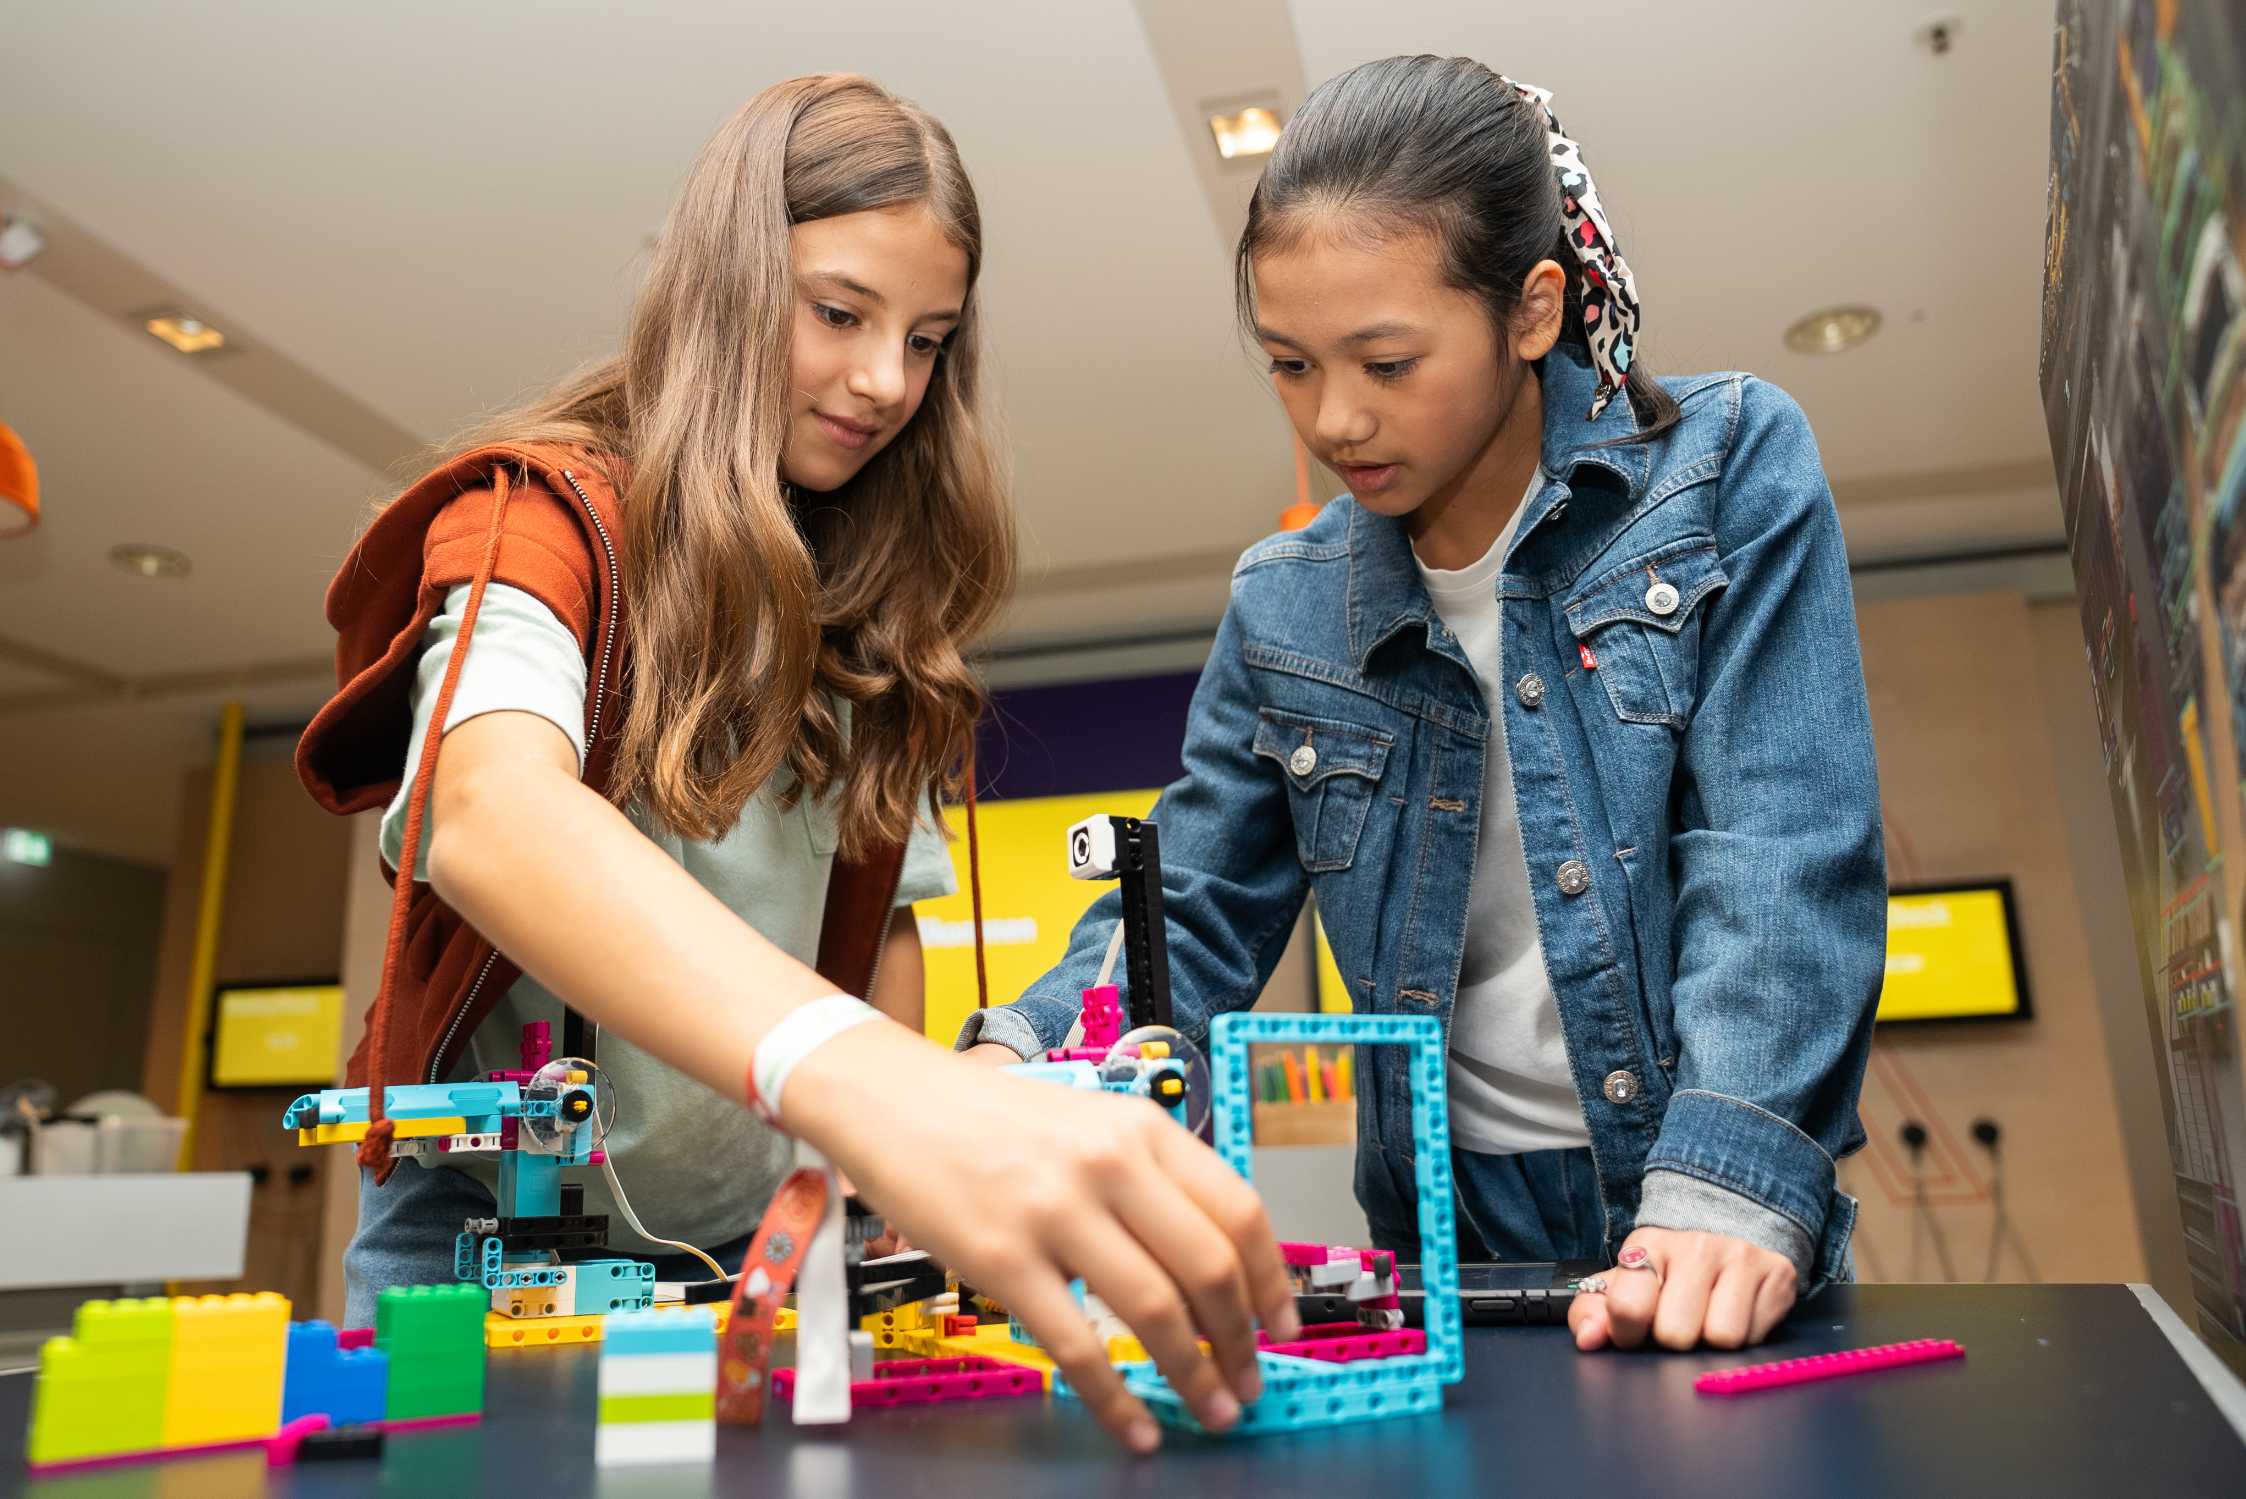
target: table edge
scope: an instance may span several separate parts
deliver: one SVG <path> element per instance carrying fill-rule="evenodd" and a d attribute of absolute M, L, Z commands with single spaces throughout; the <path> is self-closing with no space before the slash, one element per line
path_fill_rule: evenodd
<path fill-rule="evenodd" d="M 2246 1446 L 2246 1384 L 2194 1333 L 2150 1284 L 2124 1283 L 2171 1345 L 2242 1443 Z"/>

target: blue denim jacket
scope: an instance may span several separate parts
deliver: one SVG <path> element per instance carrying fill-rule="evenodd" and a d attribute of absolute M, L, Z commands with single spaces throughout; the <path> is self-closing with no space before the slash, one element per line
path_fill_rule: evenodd
<path fill-rule="evenodd" d="M 1834 1159 L 1864 1143 L 1856 1107 L 1884 965 L 1885 871 L 1872 739 L 1842 535 L 1807 419 L 1780 389 L 1738 373 L 1669 380 L 1683 419 L 1653 443 L 1602 446 L 1635 428 L 1626 400 L 1587 423 L 1592 373 L 1564 351 L 1543 361 L 1545 484 L 1530 500 L 1502 570 L 1504 723 L 1542 946 L 1589 1131 L 1611 1249 L 1638 1221 L 1728 1231 L 1791 1251 L 1807 1293 L 1846 1275 L 1855 1202 L 1836 1188 Z M 1340 497 L 1306 530 L 1271 537 L 1246 551 L 1189 716 L 1182 777 L 1159 800 L 1175 1014 L 1189 1035 L 1261 992 L 1311 892 L 1358 1011 L 1452 1015 L 1481 819 L 1489 708 L 1463 651 L 1430 604 L 1402 526 Z M 1013 1005 L 978 1013 L 960 1041 L 997 1040 L 1024 1052 L 1061 1043 L 1100 964 L 1121 899 L 1108 892 L 1075 930 L 1066 958 Z M 1359 1104 L 1358 1196 L 1374 1222 L 1414 1222 L 1407 1084 L 1401 1054 L 1374 1047 Z"/>

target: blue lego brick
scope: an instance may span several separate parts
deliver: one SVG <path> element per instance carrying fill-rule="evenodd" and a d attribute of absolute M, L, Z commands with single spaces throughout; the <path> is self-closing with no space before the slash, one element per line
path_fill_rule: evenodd
<path fill-rule="evenodd" d="M 654 1267 L 646 1262 L 624 1259 L 584 1261 L 576 1263 L 575 1304 L 578 1315 L 640 1312 L 653 1305 Z"/>
<path fill-rule="evenodd" d="M 501 1152 L 497 1199 L 499 1216 L 510 1218 L 550 1217 L 560 1215 L 561 1162 L 557 1157 L 541 1155 L 518 1149 Z"/>
<path fill-rule="evenodd" d="M 713 1352 L 716 1346 L 715 1308 L 703 1306 L 680 1311 L 652 1311 L 618 1312 L 609 1317 L 604 1327 L 603 1358 L 648 1354 L 702 1353 Z"/>
<path fill-rule="evenodd" d="M 1253 1114 L 1248 1049 L 1251 1043 L 1362 1045 L 1381 1044 L 1408 1046 L 1417 1226 L 1422 1254 L 1421 1277 L 1425 1290 L 1427 1353 L 1411 1357 L 1340 1366 L 1342 1370 L 1375 1369 L 1380 1379 L 1430 1377 L 1447 1385 L 1464 1377 L 1447 1098 L 1447 1059 L 1441 1024 L 1435 1017 L 1274 1012 L 1228 1014 L 1217 1018 L 1210 1029 L 1215 1141 L 1219 1153 L 1244 1177 L 1253 1180 Z"/>
<path fill-rule="evenodd" d="M 1243 1411 L 1240 1420 L 1225 1436 L 1251 1436 L 1439 1411 L 1442 1401 L 1442 1380 L 1424 1367 L 1424 1360 L 1371 1360 L 1344 1365 L 1330 1365 L 1268 1354 L 1260 1355 L 1265 1393 Z M 1162 1424 L 1198 1432 L 1203 1430 L 1178 1395 L 1147 1365 L 1132 1365 L 1125 1374 L 1126 1388 L 1141 1398 Z M 1289 1366 L 1311 1365 L 1318 1373 Z"/>
<path fill-rule="evenodd" d="M 325 1414 L 334 1428 L 383 1420 L 388 1379 L 388 1353 L 372 1346 L 339 1351 L 335 1328 L 323 1320 L 291 1324 L 288 1334 L 281 1416 L 283 1426 L 306 1415 Z"/>
<path fill-rule="evenodd" d="M 511 1083 L 467 1082 L 450 1084 L 390 1086 L 385 1093 L 386 1114 L 400 1120 L 462 1116 L 467 1122 L 464 1133 L 496 1133 L 502 1118 L 515 1116 L 522 1104 L 519 1084 Z M 368 1089 L 328 1089 L 298 1097 L 284 1112 L 283 1127 L 291 1129 L 368 1121 Z"/>
<path fill-rule="evenodd" d="M 567 1278 L 567 1268 L 548 1265 L 506 1267 L 498 1272 L 496 1281 L 486 1279 L 487 1288 L 495 1290 L 560 1286 Z"/>
<path fill-rule="evenodd" d="M 462 1281 L 478 1279 L 481 1269 L 479 1259 L 478 1241 L 476 1236 L 464 1230 L 455 1236 L 455 1278 Z"/>

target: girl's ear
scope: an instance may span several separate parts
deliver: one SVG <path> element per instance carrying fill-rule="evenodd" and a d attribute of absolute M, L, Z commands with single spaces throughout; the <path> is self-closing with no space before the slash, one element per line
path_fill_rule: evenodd
<path fill-rule="evenodd" d="M 1524 278 L 1515 318 L 1514 351 L 1522 361 L 1534 361 L 1548 354 L 1559 340 L 1566 299 L 1565 272 L 1555 260 L 1546 259 L 1537 263 Z"/>

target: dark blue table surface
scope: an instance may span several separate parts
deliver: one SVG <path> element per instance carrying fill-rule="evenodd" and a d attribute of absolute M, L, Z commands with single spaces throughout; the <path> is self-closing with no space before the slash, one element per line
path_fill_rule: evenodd
<path fill-rule="evenodd" d="M 2020 1495 L 2246 1495 L 2246 1450 L 2134 1294 L 2123 1286 L 1909 1286 L 1841 1287 L 1798 1311 L 1776 1344 L 1744 1354 L 1577 1355 L 1560 1329 L 1468 1329 L 1466 1376 L 1439 1414 L 1281 1436 L 1223 1441 L 1172 1435 L 1159 1456 L 1128 1459 L 1072 1404 L 1031 1399 L 867 1412 L 845 1427 L 798 1433 L 781 1420 L 759 1431 L 721 1428 L 715 1467 L 596 1471 L 592 1466 L 595 1349 L 571 1348 L 493 1355 L 483 1424 L 394 1438 L 383 1459 L 267 1472 L 257 1454 L 229 1455 L 29 1481 L 21 1468 L 20 1435 L 0 1468 L 0 1495 L 56 1499 L 189 1499 L 193 1496 L 462 1494 L 545 1499 L 581 1495 L 688 1496 L 723 1494 L 937 1499 L 941 1496 L 1254 1494 L 1263 1499 L 1319 1499 L 1348 1494 L 1852 1496 Z M 1968 1359 L 1724 1401 L 1695 1395 L 1691 1379 L 1709 1368 L 1921 1337 L 1956 1338 Z M 24 1431 L 31 1379 L 0 1378 L 0 1432 Z"/>

